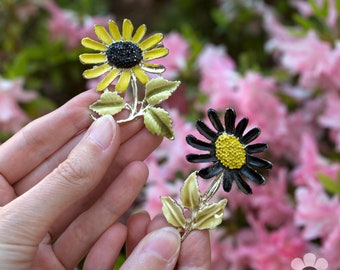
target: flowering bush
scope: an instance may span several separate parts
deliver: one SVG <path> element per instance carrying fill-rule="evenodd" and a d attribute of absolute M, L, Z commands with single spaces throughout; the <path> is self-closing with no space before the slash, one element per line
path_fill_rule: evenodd
<path fill-rule="evenodd" d="M 162 31 L 166 34 L 162 43 L 170 50 L 169 55 L 156 61 L 169 69 L 163 74 L 166 78 L 179 80 L 183 83 L 166 104 L 172 117 L 175 137 L 174 141 L 164 140 L 161 145 L 147 160 L 150 171 L 149 181 L 142 195 L 143 201 L 137 207 L 147 209 L 153 216 L 161 212 L 162 205 L 158 197 L 177 194 L 183 180 L 191 170 L 203 168 L 187 162 L 185 156 L 194 151 L 184 140 L 188 133 L 200 138 L 193 121 L 202 118 L 208 108 L 214 108 L 222 115 L 227 107 L 233 107 L 237 112 L 237 121 L 247 116 L 249 120 L 248 128 L 261 127 L 261 141 L 268 143 L 269 149 L 261 156 L 273 162 L 273 170 L 264 172 L 267 182 L 265 186 L 253 186 L 253 195 L 245 195 L 233 187 L 228 195 L 220 189 L 216 196 L 228 199 L 224 222 L 217 229 L 212 231 L 212 269 L 265 269 L 269 270 L 289 269 L 293 259 L 310 252 L 326 259 L 330 270 L 340 270 L 340 258 L 338 254 L 340 246 L 340 119 L 340 41 L 340 2 L 335 0 L 305 0 L 281 1 L 273 6 L 267 3 L 272 1 L 220 0 L 217 4 L 210 1 L 178 1 L 158 7 L 156 1 L 120 1 L 120 7 L 103 2 L 86 8 L 78 1 L 54 1 L 24 0 L 20 3 L 5 0 L 1 5 L 5 7 L 5 11 L 0 11 L 0 21 L 7 31 L 0 38 L 0 128 L 2 133 L 14 132 L 29 119 L 45 113 L 77 93 L 95 84 L 91 82 L 87 84 L 81 77 L 84 68 L 78 63 L 78 55 L 83 52 L 80 42 L 82 37 L 93 35 L 93 23 L 107 24 L 108 18 L 128 17 L 137 24 L 147 22 L 151 31 Z M 124 8 L 133 6 L 145 9 L 145 16 L 133 18 Z M 156 7 L 160 14 L 150 16 L 148 11 Z M 205 189 L 208 185 L 205 179 L 200 179 L 200 188 Z"/>

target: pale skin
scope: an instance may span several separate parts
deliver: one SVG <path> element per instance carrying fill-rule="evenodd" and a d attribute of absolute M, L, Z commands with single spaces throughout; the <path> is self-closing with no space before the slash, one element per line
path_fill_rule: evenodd
<path fill-rule="evenodd" d="M 110 116 L 102 117 L 94 122 L 88 116 L 88 106 L 98 99 L 98 95 L 93 91 L 87 91 L 76 97 L 55 111 L 30 123 L 6 142 L 0 146 L 0 261 L 1 269 L 49 269 L 53 270 L 66 269 L 74 269 L 82 258 L 87 255 L 83 269 L 112 269 L 123 245 L 126 244 L 127 258 L 121 269 L 189 269 L 210 269 L 210 250 L 209 233 L 205 231 L 193 231 L 182 244 L 176 229 L 170 227 L 161 215 L 151 220 L 147 212 L 141 212 L 130 217 L 126 224 L 117 221 L 132 204 L 147 181 L 148 170 L 143 161 L 161 142 L 161 138 L 150 134 L 144 127 L 142 119 L 119 126 Z"/>

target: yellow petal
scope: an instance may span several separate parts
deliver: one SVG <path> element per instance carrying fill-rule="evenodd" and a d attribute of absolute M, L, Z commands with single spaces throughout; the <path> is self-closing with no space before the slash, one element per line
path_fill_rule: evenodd
<path fill-rule="evenodd" d="M 136 67 L 132 68 L 133 71 L 138 80 L 143 84 L 146 84 L 149 80 L 149 78 L 143 70 L 143 69 L 138 66 L 134 66 Z"/>
<path fill-rule="evenodd" d="M 155 64 L 144 64 L 142 67 L 143 70 L 150 73 L 158 74 L 162 73 L 166 70 L 164 66 L 163 65 Z"/>
<path fill-rule="evenodd" d="M 94 68 L 86 70 L 83 72 L 83 76 L 88 79 L 94 78 L 98 77 L 102 75 L 106 72 L 110 70 L 112 67 L 108 64 L 103 64 L 103 65 L 92 67 Z"/>
<path fill-rule="evenodd" d="M 84 64 L 94 64 L 103 63 L 108 60 L 107 59 L 106 55 L 102 53 L 84 53 L 79 56 L 80 61 Z"/>
<path fill-rule="evenodd" d="M 110 82 L 111 84 L 119 74 L 120 72 L 120 70 L 116 69 L 112 69 L 109 73 L 97 86 L 97 90 L 100 91 L 104 90 L 105 89 L 109 86 Z"/>
<path fill-rule="evenodd" d="M 119 92 L 124 92 L 127 88 L 130 82 L 131 76 L 131 71 L 129 70 L 125 70 L 127 71 L 123 71 L 119 79 L 115 88 L 116 91 Z"/>
<path fill-rule="evenodd" d="M 106 51 L 107 49 L 107 47 L 103 44 L 90 38 L 86 37 L 81 40 L 81 44 L 85 47 L 91 49 L 101 51 Z"/>
<path fill-rule="evenodd" d="M 113 43 L 113 39 L 112 38 L 103 26 L 98 24 L 94 26 L 94 30 L 98 38 L 105 43 L 109 45 Z"/>
<path fill-rule="evenodd" d="M 128 19 L 124 19 L 123 24 L 123 28 L 122 33 L 123 31 L 123 37 L 125 41 L 131 41 L 133 29 L 134 29 L 132 22 Z"/>
<path fill-rule="evenodd" d="M 120 41 L 122 38 L 118 27 L 116 23 L 112 20 L 110 20 L 109 23 L 109 29 L 110 33 L 115 41 Z"/>
<path fill-rule="evenodd" d="M 146 39 L 142 42 L 141 42 L 139 46 L 142 49 L 140 50 L 145 50 L 150 49 L 158 44 L 163 38 L 163 34 L 159 33 L 157 33 L 153 35 Z"/>
<path fill-rule="evenodd" d="M 132 38 L 132 42 L 134 43 L 137 43 L 143 38 L 145 34 L 147 29 L 145 24 L 141 25 L 140 25 L 136 31 L 136 32 Z"/>
<path fill-rule="evenodd" d="M 164 48 L 157 48 L 152 50 L 151 50 L 143 53 L 143 57 L 144 61 L 148 61 L 159 58 L 166 56 L 168 53 L 168 49 Z"/>

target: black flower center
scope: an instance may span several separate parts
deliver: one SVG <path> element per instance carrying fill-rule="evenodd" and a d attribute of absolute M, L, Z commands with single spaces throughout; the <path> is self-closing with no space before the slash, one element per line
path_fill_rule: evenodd
<path fill-rule="evenodd" d="M 116 42 L 111 44 L 106 51 L 106 55 L 108 60 L 108 64 L 112 66 L 115 66 L 116 68 L 125 69 L 131 68 L 139 64 L 143 58 L 142 54 L 142 50 L 135 44 L 131 42 L 119 41 L 121 42 Z"/>
<path fill-rule="evenodd" d="M 305 267 L 301 270 L 318 270 L 316 268 L 309 266 Z"/>

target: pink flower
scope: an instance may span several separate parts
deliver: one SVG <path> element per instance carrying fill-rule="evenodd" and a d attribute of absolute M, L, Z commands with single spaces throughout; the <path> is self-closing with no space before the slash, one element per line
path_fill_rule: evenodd
<path fill-rule="evenodd" d="M 329 93 L 325 98 L 324 110 L 323 114 L 319 117 L 319 121 L 320 125 L 326 128 L 329 128 L 330 130 L 331 139 L 335 142 L 338 151 L 339 149 L 340 151 L 340 123 L 339 119 L 340 111 L 340 98 L 339 94 L 331 93 Z"/>
<path fill-rule="evenodd" d="M 321 252 L 323 257 L 327 260 L 329 267 L 327 270 L 336 270 L 340 269 L 340 259 L 339 255 L 340 245 L 340 224 L 339 222 L 329 234 L 327 238 L 324 242 L 320 250 Z M 330 215 L 334 215 L 334 212 L 333 214 Z"/>
<path fill-rule="evenodd" d="M 294 169 L 293 174 L 293 178 L 295 185 L 303 185 L 311 188 L 316 189 L 320 188 L 320 183 L 317 174 L 320 173 L 324 174 L 334 179 L 336 176 L 340 165 L 333 163 L 331 163 L 319 154 L 316 141 L 314 137 L 309 134 L 303 134 L 302 144 L 300 148 L 300 164 Z"/>
<path fill-rule="evenodd" d="M 5 132 L 15 132 L 19 130 L 28 119 L 24 112 L 19 105 L 20 102 L 26 102 L 31 100 L 36 97 L 36 93 L 32 91 L 25 91 L 23 87 L 24 81 L 22 78 L 12 80 L 8 80 L 0 77 L 0 129 Z"/>
<path fill-rule="evenodd" d="M 217 110 L 225 110 L 227 104 L 231 105 L 235 103 L 236 94 L 235 89 L 237 85 L 239 75 L 235 70 L 235 65 L 232 59 L 227 55 L 225 47 L 221 46 L 207 45 L 203 50 L 198 58 L 197 64 L 202 78 L 200 82 L 199 87 L 203 93 L 204 93 L 208 96 L 209 102 L 206 109 L 211 107 Z"/>
<path fill-rule="evenodd" d="M 192 146 L 188 145 L 185 138 L 188 134 L 192 134 L 195 130 L 192 124 L 183 120 L 177 110 L 169 110 L 173 120 L 173 127 L 175 135 L 175 139 L 173 141 L 167 140 L 163 140 L 162 144 L 159 147 L 152 155 L 158 159 L 163 161 L 162 166 L 164 166 L 166 169 L 165 179 L 173 179 L 176 173 L 180 171 L 186 176 L 193 167 L 188 161 L 187 163 L 185 156 L 192 152 Z"/>
<path fill-rule="evenodd" d="M 61 40 L 65 42 L 67 48 L 72 49 L 80 46 L 80 42 L 83 37 L 87 36 L 92 38 L 96 38 L 93 30 L 93 26 L 95 23 L 102 24 L 106 24 L 109 18 L 101 17 L 92 17 L 87 15 L 81 18 L 80 18 L 76 12 L 69 10 L 64 10 L 59 8 L 53 1 L 49 1 L 49 2 L 45 4 L 45 8 L 51 13 L 51 17 L 48 23 L 49 28 L 50 32 L 51 38 L 55 40 Z"/>
<path fill-rule="evenodd" d="M 164 36 L 163 42 L 164 46 L 169 49 L 169 54 L 165 57 L 157 60 L 157 63 L 164 65 L 166 67 L 166 71 L 163 75 L 165 78 L 171 80 L 177 77 L 180 71 L 186 68 L 186 63 L 188 56 L 188 52 L 189 46 L 185 39 L 177 32 L 172 32 Z"/>
<path fill-rule="evenodd" d="M 325 90 L 329 90 L 338 91 L 340 90 L 340 72 L 338 66 L 339 68 L 340 62 L 340 43 L 338 42 L 335 47 L 329 54 L 324 64 L 320 66 L 319 71 L 319 83 L 321 87 Z"/>
<path fill-rule="evenodd" d="M 252 218 L 248 218 L 253 228 L 256 239 L 252 246 L 249 247 L 249 255 L 251 259 L 251 266 L 255 269 L 277 270 L 278 269 L 289 269 L 291 261 L 296 257 L 301 256 L 306 250 L 306 245 L 304 241 L 301 237 L 297 228 L 290 223 L 286 225 L 282 226 L 278 229 L 270 232 L 260 223 Z"/>
<path fill-rule="evenodd" d="M 340 209 L 339 198 L 335 196 L 331 198 L 320 188 L 314 188 L 298 187 L 295 192 L 295 196 L 297 201 L 297 206 L 295 214 L 295 223 L 299 226 L 303 226 L 303 238 L 307 240 L 312 240 L 318 238 L 325 239 L 338 225 L 340 221 L 339 217 L 340 213 Z"/>

